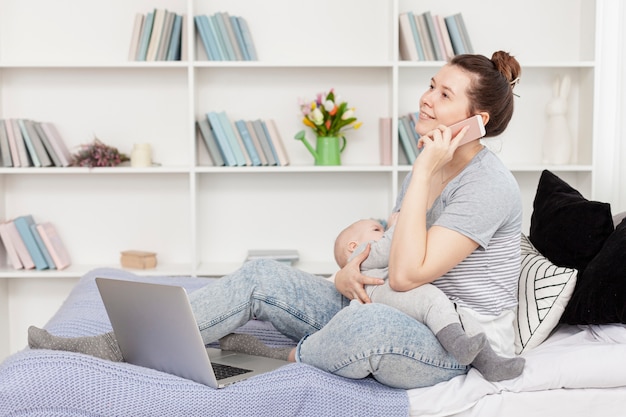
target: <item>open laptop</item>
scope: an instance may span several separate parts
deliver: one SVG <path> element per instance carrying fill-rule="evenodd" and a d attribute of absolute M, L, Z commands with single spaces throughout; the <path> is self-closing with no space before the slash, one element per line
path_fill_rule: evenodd
<path fill-rule="evenodd" d="M 151 368 L 176 375 L 215 388 L 220 388 L 265 372 L 273 370 L 289 362 L 205 347 L 193 314 L 185 289 L 179 286 L 129 281 L 97 277 L 96 282 L 125 361 L 137 365 Z"/>

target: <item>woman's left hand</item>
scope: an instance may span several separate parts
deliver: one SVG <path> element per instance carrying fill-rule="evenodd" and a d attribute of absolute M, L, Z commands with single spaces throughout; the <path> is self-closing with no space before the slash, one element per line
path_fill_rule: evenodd
<path fill-rule="evenodd" d="M 370 250 L 370 245 L 368 244 L 365 250 L 357 255 L 350 261 L 339 271 L 335 274 L 335 285 L 338 291 L 347 298 L 351 300 L 358 300 L 362 303 L 372 303 L 364 288 L 365 285 L 380 285 L 384 283 L 384 280 L 363 275 L 360 271 L 360 264 L 368 257 Z"/>

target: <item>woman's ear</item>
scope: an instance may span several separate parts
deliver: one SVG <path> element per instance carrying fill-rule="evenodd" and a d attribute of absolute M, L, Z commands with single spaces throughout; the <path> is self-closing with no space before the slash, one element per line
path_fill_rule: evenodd
<path fill-rule="evenodd" d="M 479 112 L 481 113 L 477 113 L 481 116 L 483 124 L 485 126 L 486 126 L 490 118 L 489 113 L 485 112 Z"/>

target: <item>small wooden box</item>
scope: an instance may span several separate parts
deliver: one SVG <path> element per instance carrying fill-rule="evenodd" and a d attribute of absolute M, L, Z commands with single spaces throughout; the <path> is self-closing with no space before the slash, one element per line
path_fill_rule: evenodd
<path fill-rule="evenodd" d="M 156 257 L 156 253 L 152 252 L 134 250 L 121 251 L 121 259 L 120 259 L 122 267 L 126 268 L 137 269 L 148 269 L 155 268 L 157 263 Z"/>

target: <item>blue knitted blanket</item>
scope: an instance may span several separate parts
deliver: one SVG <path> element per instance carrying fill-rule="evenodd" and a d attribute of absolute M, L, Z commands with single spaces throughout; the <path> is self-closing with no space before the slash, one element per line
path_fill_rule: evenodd
<path fill-rule="evenodd" d="M 6 359 L 0 366 L 0 416 L 266 416 L 407 416 L 410 408 L 406 391 L 389 388 L 371 379 L 352 380 L 333 375 L 304 364 L 291 364 L 269 373 L 218 390 L 169 374 L 124 363 L 115 363 L 80 354 L 60 351 L 25 349 Z M 115 269 L 98 269 L 84 275 L 59 310 L 46 326 L 51 333 L 63 336 L 78 336 L 100 334 L 111 329 L 94 280 L 96 276 L 169 283 L 184 286 L 189 292 L 211 283 L 209 279 L 186 277 L 158 277 L 142 278 L 131 273 Z M 273 346 L 293 345 L 292 341 L 283 336 L 267 323 L 252 321 L 237 331 L 252 334 Z"/>

